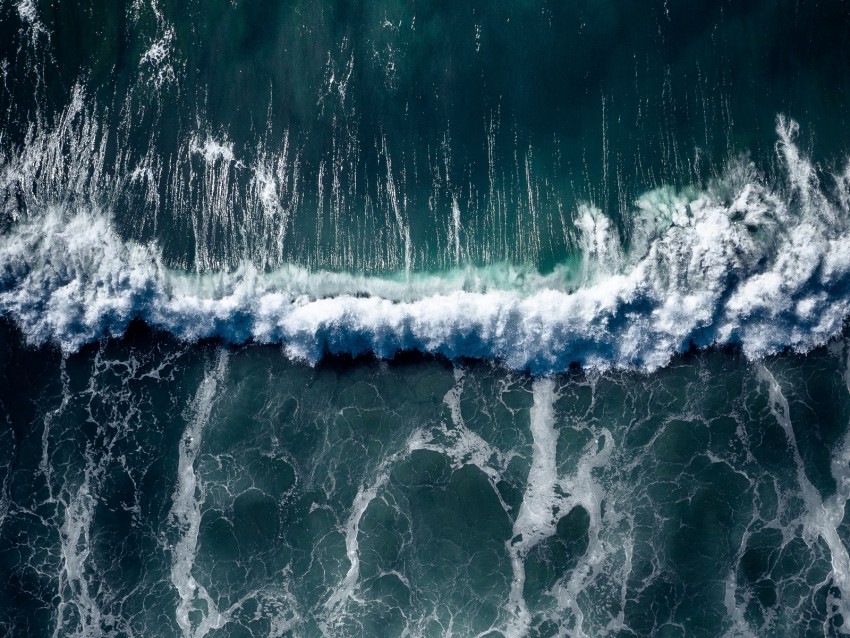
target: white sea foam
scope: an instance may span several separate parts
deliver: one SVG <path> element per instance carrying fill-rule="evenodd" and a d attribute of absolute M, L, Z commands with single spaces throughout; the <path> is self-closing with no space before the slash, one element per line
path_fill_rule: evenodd
<path fill-rule="evenodd" d="M 166 269 L 158 247 L 121 239 L 111 220 L 108 198 L 89 197 L 83 205 L 75 194 L 84 186 L 90 190 L 107 179 L 100 163 L 79 171 L 63 159 L 62 147 L 79 142 L 80 152 L 98 156 L 64 120 L 52 137 L 34 134 L 19 152 L 1 158 L 0 185 L 7 192 L 36 193 L 25 214 L 6 210 L 13 224 L 0 238 L 0 312 L 15 321 L 32 344 L 54 343 L 69 353 L 104 334 L 120 334 L 134 317 L 188 340 L 218 336 L 230 342 L 280 343 L 290 356 L 314 363 L 328 353 L 392 355 L 402 350 L 496 359 L 511 367 L 541 373 L 560 370 L 575 362 L 590 368 L 656 369 L 690 346 L 737 344 L 754 360 L 787 347 L 805 352 L 839 333 L 850 310 L 850 180 L 846 173 L 835 178 L 832 192 L 820 184 L 814 167 L 795 146 L 796 124 L 779 118 L 777 152 L 785 167 L 785 184 L 771 184 L 746 162 L 733 162 L 724 177 L 702 191 L 675 192 L 667 187 L 647 193 L 636 203 L 627 250 L 613 227 L 591 206 L 581 209 L 577 225 L 585 251 L 586 274 L 577 285 L 564 267 L 546 275 L 502 264 L 484 268 L 461 268 L 442 274 L 403 273 L 382 277 L 315 271 L 293 266 L 263 273 L 249 264 L 230 272 L 191 274 Z M 232 144 L 209 139 L 191 145 L 207 162 L 232 161 Z M 62 193 L 53 201 L 44 193 Z"/>
<path fill-rule="evenodd" d="M 175 34 L 173 28 L 167 27 L 158 39 L 152 41 L 149 47 L 142 55 L 140 59 L 140 66 L 150 68 L 152 81 L 159 88 L 168 83 L 176 82 L 176 74 L 170 59 L 173 55 Z"/>
<path fill-rule="evenodd" d="M 560 618 L 567 609 L 575 618 L 574 636 L 584 637 L 584 613 L 578 603 L 578 597 L 611 550 L 601 539 L 604 492 L 593 476 L 593 470 L 604 466 L 610 458 L 614 446 L 611 433 L 604 428 L 586 445 L 573 475 L 559 476 L 557 461 L 558 433 L 556 426 L 554 405 L 558 395 L 552 377 L 534 380 L 533 390 L 534 400 L 529 420 L 532 437 L 532 451 L 531 464 L 519 513 L 513 525 L 513 535 L 508 544 L 513 574 L 509 604 L 510 620 L 505 634 L 509 636 L 527 636 L 532 618 L 524 598 L 525 578 L 525 561 L 530 550 L 555 534 L 560 518 L 576 507 L 582 507 L 589 515 L 588 548 L 567 579 L 560 579 L 549 593 L 556 601 Z M 630 562 L 631 540 L 624 539 L 625 562 Z M 608 629 L 622 629 L 616 620 Z"/>
<path fill-rule="evenodd" d="M 231 162 L 235 161 L 234 148 L 232 143 L 227 139 L 220 141 L 212 137 L 208 136 L 203 140 L 196 137 L 190 142 L 190 149 L 192 153 L 200 155 L 207 163 L 212 164 L 219 160 L 226 162 Z"/>
<path fill-rule="evenodd" d="M 158 4 L 157 0 L 151 0 L 150 9 L 156 19 L 157 29 L 155 37 L 151 39 L 147 49 L 140 58 L 140 67 L 149 69 L 150 77 L 156 87 L 160 89 L 167 84 L 176 82 L 177 76 L 174 67 L 174 42 L 176 38 L 175 28 L 166 19 L 164 14 Z M 142 0 L 135 0 L 132 9 L 133 16 L 138 21 L 142 12 Z"/>
<path fill-rule="evenodd" d="M 201 638 L 213 630 L 223 627 L 229 620 L 233 609 L 220 611 L 205 587 L 194 578 L 193 569 L 198 547 L 203 497 L 203 484 L 199 482 L 195 465 L 201 445 L 203 430 L 209 419 L 218 387 L 223 381 L 227 371 L 228 359 L 226 351 L 221 349 L 216 367 L 206 373 L 197 393 L 187 429 L 180 442 L 177 486 L 173 495 L 170 515 L 180 532 L 179 539 L 172 550 L 171 580 L 180 597 L 176 612 L 176 619 L 184 637 Z"/>
<path fill-rule="evenodd" d="M 24 23 L 25 27 L 29 34 L 32 45 L 36 43 L 39 36 L 44 35 L 49 36 L 49 33 L 40 20 L 36 3 L 32 0 L 18 0 L 15 6 L 20 20 Z"/>
<path fill-rule="evenodd" d="M 797 477 L 801 497 L 805 505 L 805 513 L 802 522 L 804 542 L 811 547 L 819 537 L 829 548 L 832 570 L 829 576 L 832 585 L 840 590 L 842 596 L 836 597 L 830 593 L 830 617 L 837 611 L 845 618 L 850 614 L 850 608 L 845 601 L 850 590 L 850 555 L 846 546 L 840 537 L 838 529 L 844 518 L 845 507 L 850 495 L 850 481 L 848 477 L 848 464 L 850 460 L 850 438 L 846 437 L 837 448 L 831 462 L 833 477 L 836 481 L 836 492 L 826 500 L 822 499 L 817 489 L 808 478 L 793 428 L 789 404 L 778 381 L 766 366 L 758 364 L 758 378 L 767 385 L 771 411 L 786 435 L 797 469 Z M 845 635 L 850 633 L 850 629 L 841 624 L 837 632 Z"/>
<path fill-rule="evenodd" d="M 512 620 L 507 632 L 509 636 L 525 636 L 532 620 L 524 597 L 525 577 L 525 559 L 528 551 L 544 539 L 554 535 L 561 508 L 566 505 L 566 499 L 557 493 L 558 479 L 556 456 L 558 435 L 555 428 L 553 405 L 556 397 L 553 379 L 537 379 L 534 385 L 534 403 L 531 410 L 530 423 L 533 438 L 531 464 L 519 513 L 513 525 L 513 538 L 508 544 L 513 573 L 509 604 Z"/>

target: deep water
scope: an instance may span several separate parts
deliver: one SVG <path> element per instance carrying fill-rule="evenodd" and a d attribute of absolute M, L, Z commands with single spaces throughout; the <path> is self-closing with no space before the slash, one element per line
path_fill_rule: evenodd
<path fill-rule="evenodd" d="M 227 348 L 215 343 L 183 344 L 136 323 L 122 340 L 105 340 L 67 358 L 56 351 L 26 349 L 12 327 L 2 332 L 3 497 L 0 503 L 0 621 L 7 635 L 112 635 L 343 636 L 452 635 L 833 635 L 841 625 L 848 572 L 844 510 L 850 491 L 850 346 L 839 340 L 806 356 L 784 355 L 753 364 L 733 351 L 683 355 L 655 374 L 570 372 L 538 380 L 482 361 L 457 364 L 411 356 L 394 362 L 330 360 L 315 367 L 293 364 L 272 347 Z"/>
<path fill-rule="evenodd" d="M 18 637 L 357 637 L 836 636 L 850 632 L 850 523 L 844 521 L 850 486 L 850 9 L 843 0 L 442 1 L 196 0 L 0 0 L 0 634 Z"/>

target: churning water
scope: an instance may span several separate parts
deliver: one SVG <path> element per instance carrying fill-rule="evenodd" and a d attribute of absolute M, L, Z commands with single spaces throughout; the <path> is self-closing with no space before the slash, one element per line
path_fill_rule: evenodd
<path fill-rule="evenodd" d="M 0 630 L 12 636 L 695 636 L 838 635 L 850 631 L 850 524 L 843 519 L 850 492 L 850 251 L 850 10 L 843 2 L 603 1 L 378 2 L 213 0 L 0 0 L 0 611 Z"/>

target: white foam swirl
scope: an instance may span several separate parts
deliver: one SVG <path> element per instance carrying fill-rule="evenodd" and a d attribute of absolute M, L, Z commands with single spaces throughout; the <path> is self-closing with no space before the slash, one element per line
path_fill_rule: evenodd
<path fill-rule="evenodd" d="M 32 344 L 53 342 L 70 352 L 105 333 L 120 334 L 134 317 L 188 340 L 208 337 L 282 344 L 289 355 L 315 363 L 327 352 L 390 357 L 402 350 L 496 359 L 513 368 L 544 372 L 561 370 L 575 362 L 592 368 L 629 367 L 651 370 L 666 364 L 674 354 L 692 346 L 739 344 L 748 357 L 758 358 L 787 347 L 803 351 L 823 343 L 840 331 L 850 309 L 850 233 L 848 223 L 850 171 L 835 178 L 835 193 L 827 193 L 810 161 L 794 145 L 797 124 L 779 118 L 777 151 L 784 164 L 786 183 L 771 185 L 747 162 L 732 162 L 724 178 L 702 191 L 676 193 L 669 189 L 654 190 L 637 201 L 628 251 L 623 250 L 615 229 L 591 206 L 581 210 L 579 230 L 587 235 L 586 270 L 582 285 L 573 291 L 561 270 L 546 276 L 505 266 L 454 271 L 443 275 L 401 275 L 383 278 L 311 271 L 293 266 L 265 274 L 248 265 L 229 273 L 191 275 L 164 267 L 158 247 L 121 239 L 105 211 L 67 201 L 49 203 L 17 220 L 0 239 L 0 312 L 15 321 Z M 15 157 L 0 168 L 9 184 Z"/>

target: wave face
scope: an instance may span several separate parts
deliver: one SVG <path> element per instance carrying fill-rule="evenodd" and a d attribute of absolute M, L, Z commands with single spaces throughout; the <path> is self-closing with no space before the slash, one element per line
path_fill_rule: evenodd
<path fill-rule="evenodd" d="M 104 152 L 98 148 L 96 129 L 78 122 L 82 97 L 79 93 L 55 129 L 32 132 L 19 150 L 5 157 L 0 174 L 7 204 L 8 230 L 0 238 L 0 311 L 18 325 L 31 344 L 53 343 L 70 353 L 105 334 L 119 335 L 136 318 L 186 340 L 217 337 L 233 343 L 281 344 L 290 357 L 314 363 L 327 354 L 391 356 L 410 349 L 448 357 L 494 359 L 514 369 L 550 374 L 576 364 L 592 369 L 625 368 L 655 370 L 689 347 L 737 345 L 753 360 L 786 348 L 805 352 L 838 334 L 850 310 L 850 166 L 824 186 L 814 165 L 796 146 L 797 123 L 778 117 L 776 150 L 782 167 L 781 178 L 768 179 L 745 159 L 731 161 L 722 176 L 703 189 L 657 188 L 638 198 L 630 215 L 626 243 L 613 222 L 591 203 L 579 206 L 575 221 L 575 240 L 582 258 L 556 267 L 550 274 L 504 265 L 462 268 L 437 274 L 403 272 L 395 276 L 364 276 L 289 266 L 265 272 L 248 261 L 237 269 L 193 274 L 168 268 L 157 245 L 123 239 L 116 228 L 110 198 L 130 177 L 102 171 Z"/>

